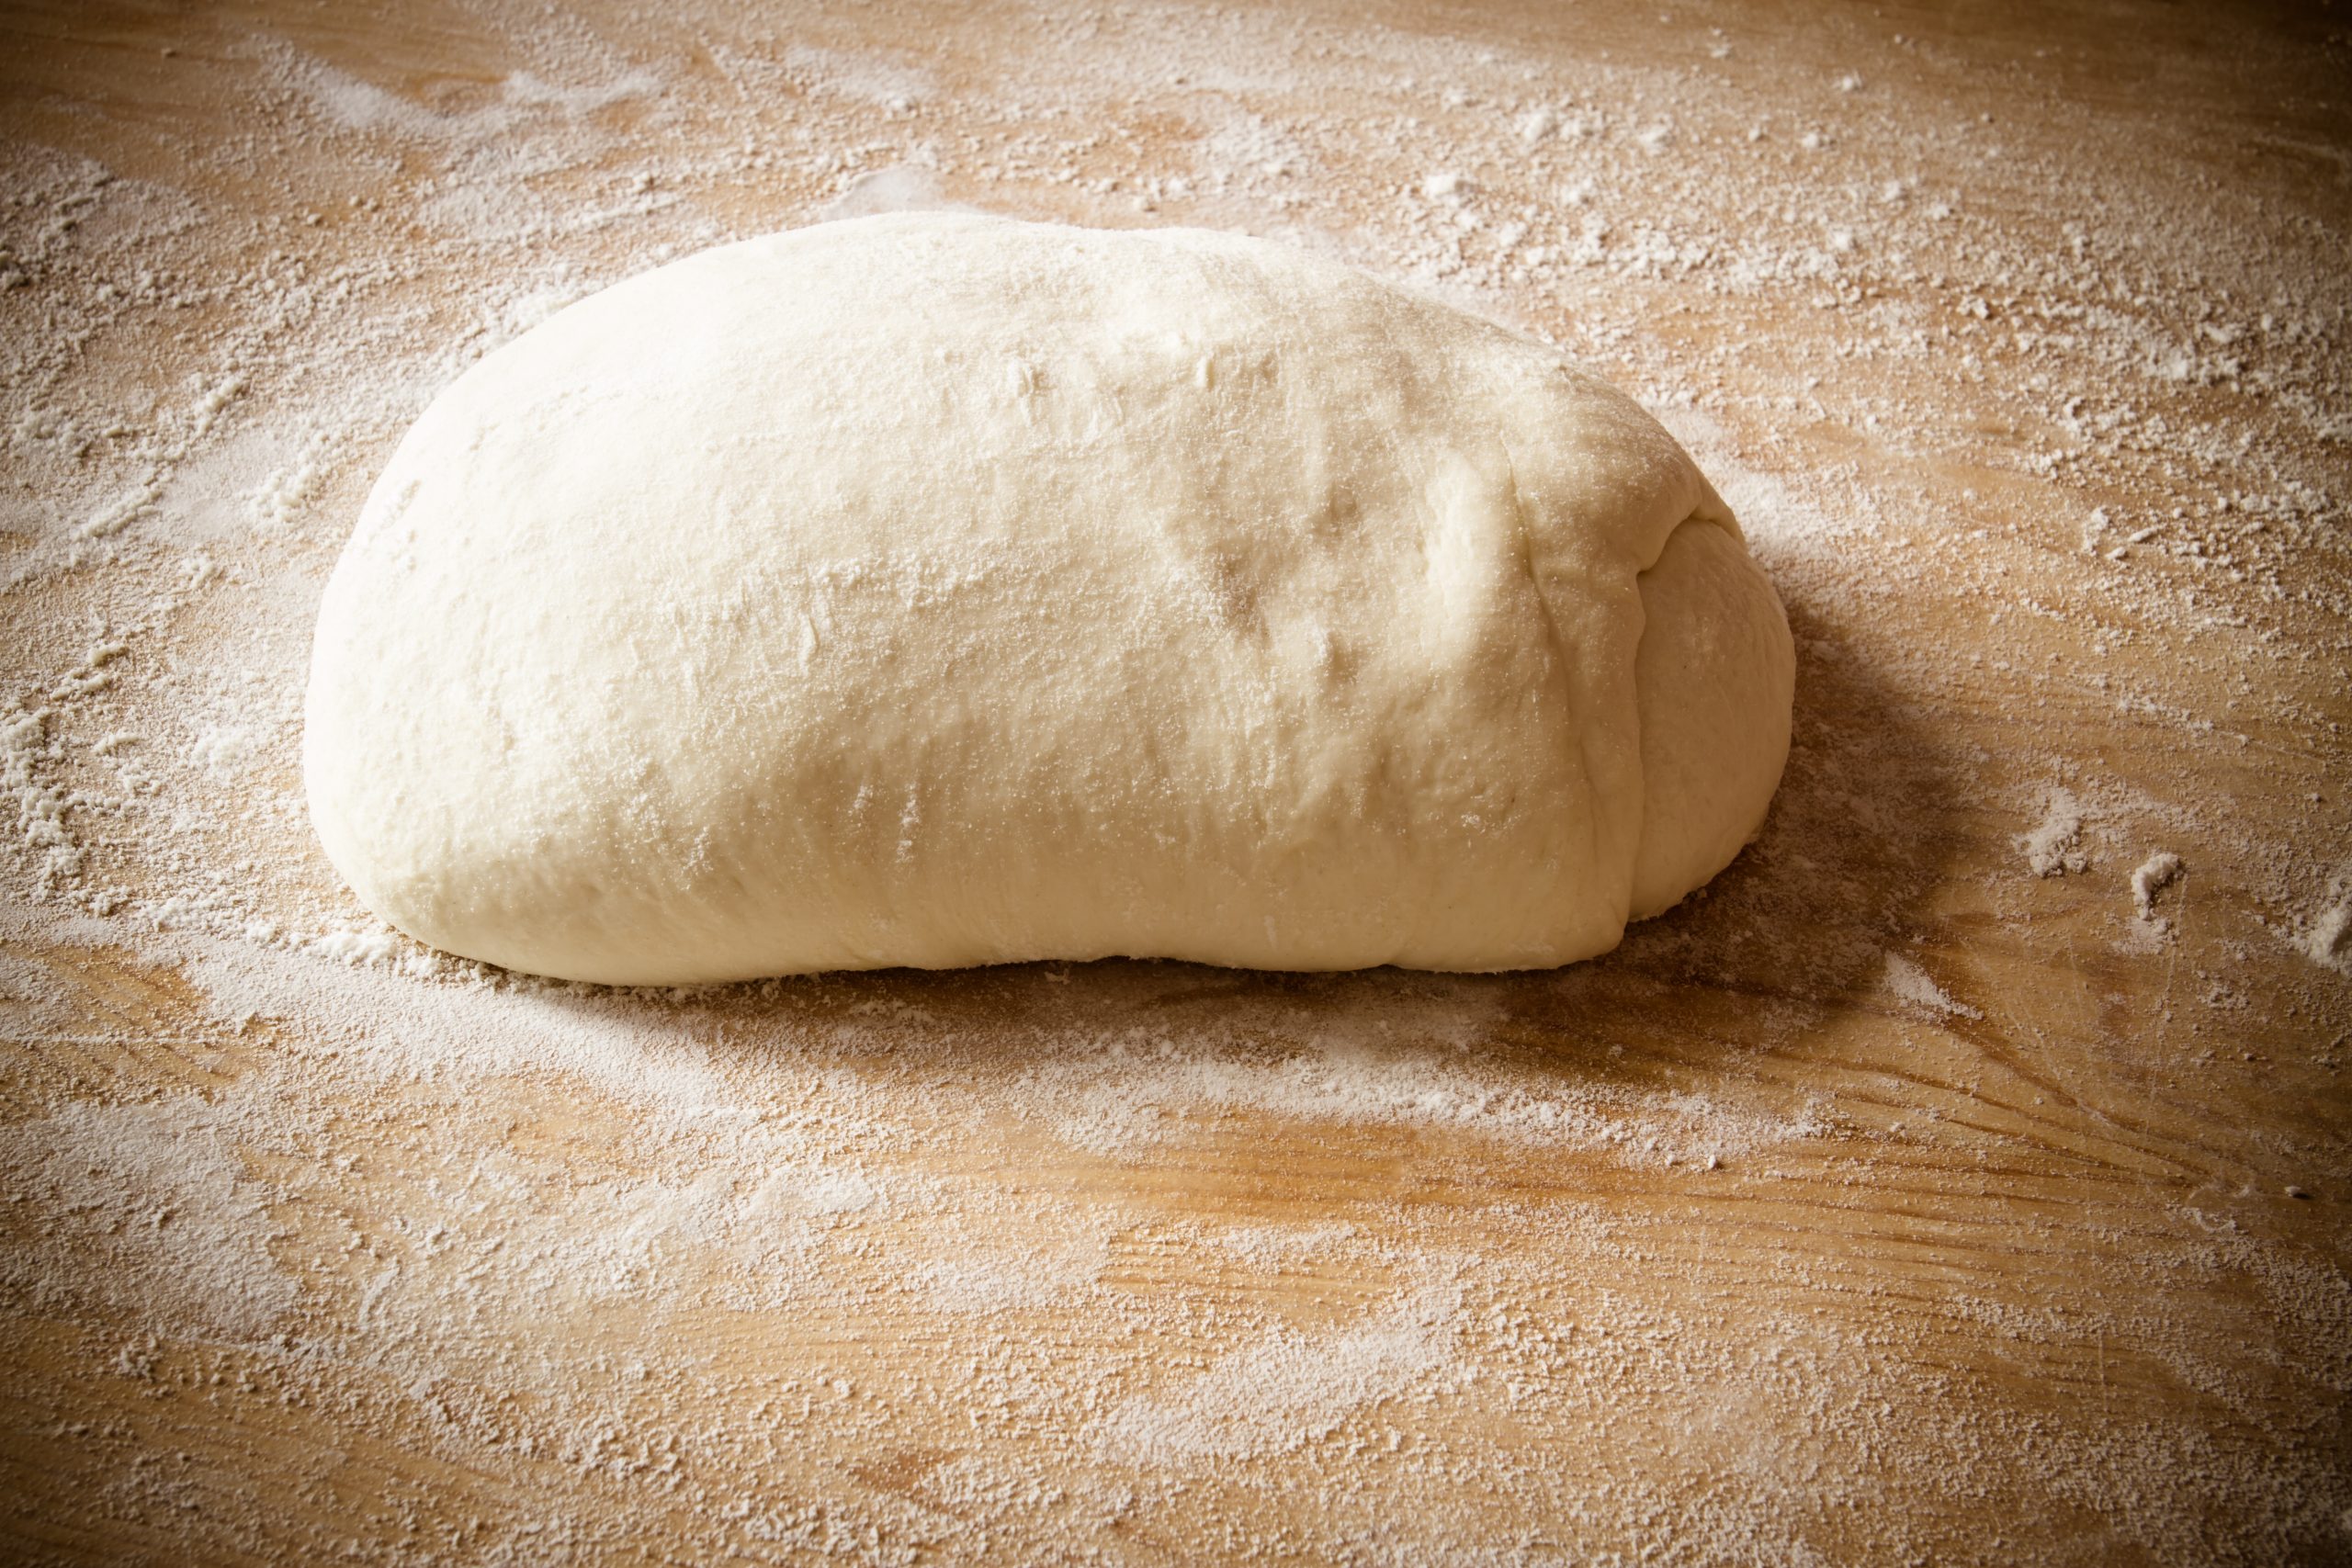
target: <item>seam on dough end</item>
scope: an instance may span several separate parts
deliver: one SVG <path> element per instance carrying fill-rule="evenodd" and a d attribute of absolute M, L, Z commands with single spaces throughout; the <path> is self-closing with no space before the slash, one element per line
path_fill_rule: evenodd
<path fill-rule="evenodd" d="M 1596 738 L 1591 715 L 1579 710 L 1577 663 L 1570 658 L 1538 558 L 1537 541 L 1520 479 L 1519 468 L 1507 439 L 1497 442 L 1504 459 L 1512 521 L 1523 571 L 1544 617 L 1545 637 L 1560 675 L 1577 766 L 1582 777 L 1587 807 L 1584 823 L 1587 863 L 1598 874 L 1610 866 L 1602 836 L 1602 791 L 1597 779 L 1591 750 Z M 1645 797 L 1638 686 L 1632 692 L 1633 725 L 1631 767 L 1634 783 L 1627 847 L 1623 856 L 1622 897 L 1611 901 L 1619 941 L 1629 917 L 1634 876 L 1644 829 Z M 1638 572 L 1632 612 L 1638 622 L 1645 616 L 1638 591 Z M 1636 625 L 1633 645 L 1637 652 L 1643 626 Z"/>
<path fill-rule="evenodd" d="M 1775 588 L 1750 550 L 1729 509 L 1700 476 L 1705 491 L 1702 502 L 1668 532 L 1656 561 L 1636 577 L 1637 592 L 1645 584 L 1683 529 L 1694 524 L 1713 525 L 1725 532 L 1738 547 L 1739 556 L 1757 574 L 1786 637 L 1785 609 Z M 1739 844 L 1723 863 L 1666 900 L 1647 908 L 1629 908 L 1628 924 L 1657 918 L 1671 911 L 1708 885 L 1762 836 L 1786 761 L 1787 736 L 1784 728 L 1781 747 L 1782 763 L 1755 809 L 1754 818 L 1742 830 Z M 1648 819 L 1648 758 L 1643 757 L 1645 823 L 1644 839 L 1635 848 L 1636 882 L 1652 824 Z M 1638 672 L 1643 642 L 1635 643 L 1637 726 L 1645 747 L 1648 739 L 1647 720 Z M 1644 639 L 1648 636 L 1648 595 L 1643 592 Z"/>

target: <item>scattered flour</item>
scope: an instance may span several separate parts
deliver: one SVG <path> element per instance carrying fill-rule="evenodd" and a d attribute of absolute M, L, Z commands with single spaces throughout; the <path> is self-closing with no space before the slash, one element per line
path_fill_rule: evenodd
<path fill-rule="evenodd" d="M 2352 864 L 2339 869 L 2332 878 L 2322 904 L 2306 918 L 2293 945 L 2313 963 L 2352 977 Z"/>
<path fill-rule="evenodd" d="M 1097 1433 L 1097 1442 L 1111 1457 L 1130 1464 L 1183 1465 L 1290 1450 L 1330 1434 L 1362 1407 L 1431 1391 L 1459 1370 L 1455 1350 L 1458 1294 L 1429 1290 L 1393 1303 L 1360 1325 L 1313 1337 L 1283 1332 L 1235 1353 L 1171 1394 L 1136 1397 L 1112 1412 Z"/>
<path fill-rule="evenodd" d="M 270 1328 L 298 1302 L 298 1281 L 273 1259 L 268 1187 L 245 1176 L 233 1124 L 196 1094 L 170 1094 L 147 1102 L 118 1106 L 72 1101 L 0 1142 L 0 1176 L 17 1201 L 37 1203 L 57 1222 L 8 1249 L 0 1269 L 6 1289 L 57 1312 L 94 1304 L 167 1333 L 249 1339 Z"/>
<path fill-rule="evenodd" d="M 2153 854 L 2132 872 L 2130 883 L 2135 919 L 2144 924 L 2165 928 L 2170 923 L 2157 914 L 2155 906 L 2158 894 L 2186 874 L 2185 863 L 2177 854 L 2168 852 L 2159 852 Z"/>
<path fill-rule="evenodd" d="M 2017 841 L 2026 854 L 2029 865 L 2035 875 L 2047 878 L 2087 872 L 2091 863 L 2081 844 L 2085 819 L 2079 803 L 2072 793 L 2064 789 L 2052 789 L 2041 823 Z"/>
<path fill-rule="evenodd" d="M 313 52 L 245 22 L 1 105 L 0 583 L 17 599 L 0 705 L 0 1014 L 16 1043 L 0 1145 L 0 1346 L 25 1368 L 21 1510 L 101 1542 L 167 1521 L 186 1556 L 623 1558 L 652 1539 L 684 1558 L 1125 1560 L 1143 1551 L 1351 1560 L 1972 1561 L 2064 1533 L 2148 1562 L 2290 1562 L 2342 1539 L 2345 1251 L 2326 1204 L 2228 1197 L 2175 1175 L 2227 1158 L 2301 1193 L 2351 1160 L 2339 1132 L 2352 897 L 2314 796 L 2340 776 L 2347 293 L 2339 217 L 2223 161 L 2271 142 L 2245 106 L 2326 61 L 2256 30 L 2173 75 L 2171 141 L 2047 60 L 1857 33 L 1832 72 L 1765 32 L 1657 50 L 1512 47 L 1344 17 L 1160 6 L 911 16 L 885 0 L 843 15 L 467 13 L 466 69 L 435 77 Z M 1797 742 L 1773 820 L 1724 882 L 1600 963 L 1543 977 L 1241 976 L 1140 964 L 635 994 L 548 985 L 434 955 L 368 919 L 318 860 L 299 793 L 299 704 L 318 590 L 382 456 L 438 387 L 570 299 L 699 245 L 834 214 L 956 203 L 1085 223 L 1210 223 L 1306 243 L 1543 336 L 1641 396 L 1699 456 L 1782 589 L 1802 650 Z M 268 1430 L 339 1455 L 396 1443 L 458 1481 L 465 1518 L 388 1473 L 383 1503 L 311 1536 L 209 1446 Z M 2195 927 L 2158 855 L 2132 874 L 2135 945 L 2095 948 L 2068 882 L 2019 907 L 2004 813 L 2042 780 L 2098 776 L 2017 842 L 2037 876 L 2089 874 L 2086 832 L 2198 845 Z M 164 121 L 185 92 L 233 106 L 235 132 L 159 164 L 116 133 Z M 1995 1022 L 1944 990 L 1903 944 L 1951 953 Z M 2125 1125 L 2124 1180 L 2077 1179 Z M 2032 1222 L 1987 1227 L 2012 1181 L 2036 1198 Z"/>
<path fill-rule="evenodd" d="M 1982 1019 L 1982 1011 L 1951 998 L 1917 963 L 1891 952 L 1885 955 L 1884 984 L 1887 990 L 1900 1001 L 1928 1016 Z"/>

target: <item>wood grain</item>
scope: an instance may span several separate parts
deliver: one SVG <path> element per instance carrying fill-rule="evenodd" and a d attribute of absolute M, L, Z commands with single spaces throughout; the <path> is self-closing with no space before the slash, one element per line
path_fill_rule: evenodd
<path fill-rule="evenodd" d="M 2352 1293 L 2344 1213 L 2352 986 L 2319 932 L 2347 863 L 2346 244 L 2352 146 L 2341 9 L 2130 5 L 980 6 L 324 7 L 12 6 L 0 18 L 10 352 L 6 663 L 17 712 L 45 715 L 20 790 L 57 789 L 82 866 L 44 885 L 36 844 L 9 873 L 0 1179 L 0 1540 L 24 1561 L 396 1561 L 2336 1562 L 2352 1560 Z M 413 395 L 515 324 L 533 289 L 580 290 L 718 237 L 809 220 L 886 170 L 921 197 L 1087 223 L 1203 222 L 1307 238 L 1554 337 L 1662 409 L 1733 491 L 1787 601 L 1801 655 L 1794 751 L 1766 835 L 1707 892 L 1588 965 L 1526 976 L 1272 976 L 1133 963 L 815 978 L 681 996 L 594 993 L 338 962 L 315 943 L 350 908 L 307 840 L 292 760 L 303 616 Z M 2085 869 L 2036 876 L 2020 844 L 2060 789 L 2081 804 Z M 148 451 L 172 479 L 128 527 L 59 545 Z M 243 521 L 301 451 L 317 468 L 281 524 Z M 2188 868 L 2139 919 L 2129 877 L 2160 849 Z M 1472 176 L 1476 225 L 1415 192 L 1440 168 Z M 113 729 L 150 736 L 145 795 L 96 743 Z M 187 412 L 225 367 L 243 378 L 216 424 Z M 1531 103 L 1591 125 L 1523 136 Z M 229 757 L 221 711 L 261 737 Z"/>

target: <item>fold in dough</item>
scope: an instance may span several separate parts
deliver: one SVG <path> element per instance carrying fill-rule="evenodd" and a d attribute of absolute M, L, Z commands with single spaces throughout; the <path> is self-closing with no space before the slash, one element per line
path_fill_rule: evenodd
<path fill-rule="evenodd" d="M 1644 919 L 1661 913 L 1713 877 L 1758 834 L 1788 753 L 1794 669 L 1791 635 L 1770 581 L 1736 536 L 1713 521 L 1694 517 L 1676 528 L 1656 563 L 1639 578 L 1645 624 L 1635 663 L 1644 786 L 1644 831 L 1634 866 L 1630 919 Z"/>

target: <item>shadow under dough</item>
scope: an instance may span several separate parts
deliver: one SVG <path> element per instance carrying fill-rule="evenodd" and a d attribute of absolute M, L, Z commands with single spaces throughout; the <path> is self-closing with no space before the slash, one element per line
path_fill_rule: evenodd
<path fill-rule="evenodd" d="M 1361 1036 L 1385 1052 L 1479 1053 L 1489 1062 L 1608 1077 L 1634 1072 L 1658 1053 L 1687 1059 L 1694 1047 L 1727 1053 L 1792 1037 L 1880 981 L 1886 951 L 1907 940 L 1914 911 L 1957 849 L 1949 816 L 1953 767 L 1928 724 L 1800 604 L 1791 605 L 1798 660 L 1791 757 L 1763 832 L 1725 871 L 1679 907 L 1633 927 L 1613 953 L 1556 970 L 1476 976 L 1378 969 L 1329 975 L 1247 971 L 1162 961 L 1030 964 L 957 971 L 892 970 L 811 976 L 726 988 L 699 1001 L 752 1025 L 770 1021 L 787 1037 L 819 1028 L 846 1055 L 887 1054 L 906 1067 L 936 1052 L 942 1067 L 966 1076 L 1017 1072 L 1101 1049 L 1105 1040 L 1148 1038 L 1182 1054 L 1281 1053 Z"/>

